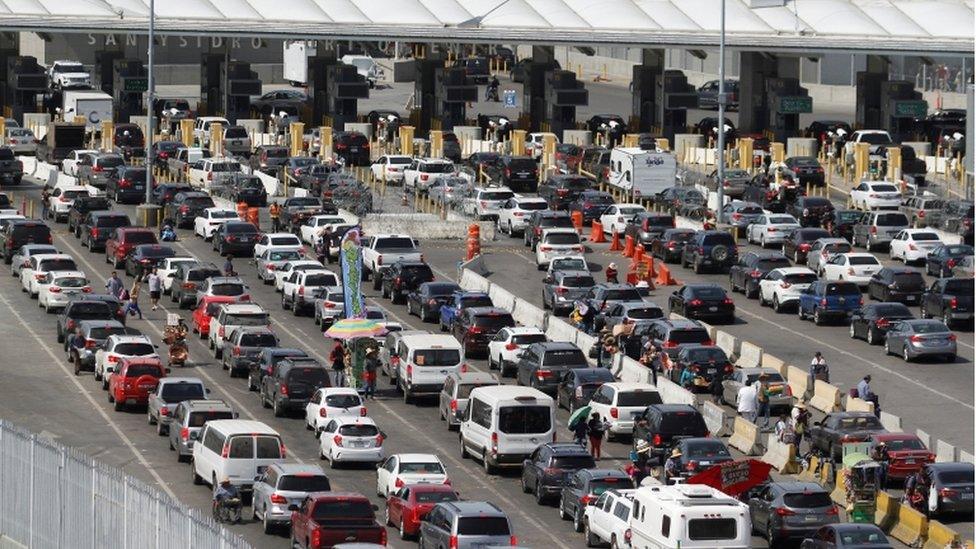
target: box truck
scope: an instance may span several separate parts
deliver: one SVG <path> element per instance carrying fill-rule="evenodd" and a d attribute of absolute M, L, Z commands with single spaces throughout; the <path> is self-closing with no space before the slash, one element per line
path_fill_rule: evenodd
<path fill-rule="evenodd" d="M 293 86 L 301 86 L 307 83 L 308 76 L 307 72 L 308 64 L 308 57 L 315 56 L 317 47 L 315 41 L 284 41 L 283 46 L 283 78 Z"/>
<path fill-rule="evenodd" d="M 75 116 L 83 116 L 86 120 L 86 126 L 89 131 L 100 130 L 103 121 L 111 121 L 113 117 L 113 97 L 101 91 L 87 90 L 65 90 L 63 94 L 62 114 L 65 121 L 72 122 Z"/>
<path fill-rule="evenodd" d="M 667 188 L 675 185 L 677 173 L 677 164 L 675 156 L 669 152 L 661 152 L 636 148 L 628 148 L 618 147 L 611 150 L 608 183 L 636 197 L 649 197 Z"/>

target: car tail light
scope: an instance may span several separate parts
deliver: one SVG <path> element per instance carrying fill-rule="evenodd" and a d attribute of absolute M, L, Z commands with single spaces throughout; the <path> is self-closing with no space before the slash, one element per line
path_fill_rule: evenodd
<path fill-rule="evenodd" d="M 568 293 L 568 289 L 563 287 L 558 287 L 554 290 L 556 294 L 562 295 Z"/>
<path fill-rule="evenodd" d="M 667 248 L 672 250 L 677 246 L 677 242 L 672 240 L 670 241 L 668 241 L 666 245 Z"/>
<path fill-rule="evenodd" d="M 797 248 L 801 251 L 806 252 L 810 251 L 811 245 L 807 243 L 800 243 Z"/>
<path fill-rule="evenodd" d="M 229 457 L 230 444 L 229 443 L 225 443 L 222 448 L 221 453 L 221 457 L 225 459 Z"/>
<path fill-rule="evenodd" d="M 947 267 L 952 268 L 956 265 L 956 261 L 953 259 L 949 259 L 947 262 Z"/>
<path fill-rule="evenodd" d="M 220 326 L 218 330 L 218 335 L 221 339 L 222 338 L 225 336 L 225 330 L 224 326 Z"/>
<path fill-rule="evenodd" d="M 317 528 L 312 530 L 310 538 L 310 546 L 316 548 L 321 547 L 321 531 Z M 384 533 L 385 533 L 385 529 L 382 529 Z"/>
<path fill-rule="evenodd" d="M 834 516 L 838 515 L 838 510 L 836 506 L 831 506 L 831 508 L 826 511 L 825 514 L 829 516 Z"/>
<path fill-rule="evenodd" d="M 85 293 L 90 293 L 92 292 L 92 288 L 89 286 L 85 286 L 82 288 L 82 292 Z"/>
<path fill-rule="evenodd" d="M 406 370 L 407 377 L 410 378 L 412 377 L 413 369 L 413 368 L 412 364 L 408 364 Z"/>
<path fill-rule="evenodd" d="M 877 234 L 877 227 L 873 226 L 872 226 L 870 227 L 869 228 L 869 233 L 872 234 Z"/>
<path fill-rule="evenodd" d="M 949 303 L 949 307 L 953 309 L 957 308 L 958 304 L 958 298 L 954 297 L 950 299 Z"/>
<path fill-rule="evenodd" d="M 275 493 L 270 496 L 270 502 L 274 504 L 285 504 L 287 503 L 287 499 L 283 496 L 279 494 Z"/>
<path fill-rule="evenodd" d="M 514 343 L 507 343 L 505 347 L 506 350 L 511 351 L 515 350 L 519 347 Z"/>
<path fill-rule="evenodd" d="M 235 346 L 232 350 L 232 355 L 235 356 L 240 356 L 241 352 L 241 350 L 240 346 Z"/>
<path fill-rule="evenodd" d="M 912 342 L 920 342 L 924 340 L 924 338 L 918 335 L 914 335 L 909 338 L 909 340 Z"/>
<path fill-rule="evenodd" d="M 882 317 L 878 319 L 875 322 L 876 327 L 881 328 L 887 328 L 890 324 L 890 320 L 889 322 L 887 318 Z"/>
<path fill-rule="evenodd" d="M 781 280 L 780 286 L 781 288 L 786 289 L 790 288 L 792 285 L 792 284 L 784 280 L 782 282 Z"/>
<path fill-rule="evenodd" d="M 365 406 L 361 406 L 360 409 L 360 416 L 362 417 L 366 417 L 367 415 L 367 409 Z"/>
<path fill-rule="evenodd" d="M 104 171 L 104 168 L 100 167 L 102 166 L 95 165 L 97 166 L 93 166 L 91 171 L 96 173 L 100 173 Z"/>
<path fill-rule="evenodd" d="M 207 176 L 207 180 L 210 181 L 212 181 L 213 177 L 213 172 L 211 171 L 212 172 L 208 172 Z"/>
<path fill-rule="evenodd" d="M 69 330 L 75 329 L 74 328 L 76 324 L 74 320 L 69 319 L 66 324 L 66 329 Z"/>
<path fill-rule="evenodd" d="M 619 419 L 619 412 L 618 408 L 614 407 L 610 407 L 610 416 L 615 419 Z"/>
<path fill-rule="evenodd" d="M 624 540 L 629 544 L 631 543 L 632 537 L 632 530 L 629 528 L 627 528 L 624 533 Z"/>
<path fill-rule="evenodd" d="M 537 379 L 542 380 L 546 379 L 552 376 L 552 371 L 547 369 L 540 369 L 536 371 L 536 375 Z"/>
<path fill-rule="evenodd" d="M 327 417 L 327 413 L 328 413 L 326 408 L 320 408 L 319 411 L 319 417 Z"/>
<path fill-rule="evenodd" d="M 827 306 L 828 302 L 829 301 L 825 298 L 822 298 L 820 301 L 820 305 L 823 306 Z"/>
<path fill-rule="evenodd" d="M 697 307 L 701 306 L 703 303 L 701 300 L 696 298 L 697 299 L 693 299 L 688 303 L 690 306 Z"/>
<path fill-rule="evenodd" d="M 186 282 L 182 284 L 182 288 L 186 290 L 192 290 L 196 288 L 196 284 L 192 282 Z"/>
<path fill-rule="evenodd" d="M 458 407 L 457 400 L 453 398 L 450 402 L 450 408 L 452 412 L 456 412 Z"/>
<path fill-rule="evenodd" d="M 401 478 L 397 477 L 395 481 L 395 486 L 396 488 L 400 488 L 404 486 L 404 483 Z"/>
<path fill-rule="evenodd" d="M 939 496 L 944 497 L 952 498 L 958 496 L 959 492 L 957 490 L 950 488 L 943 488 L 939 490 Z"/>
<path fill-rule="evenodd" d="M 469 371 L 469 367 L 467 363 L 462 363 L 460 367 L 460 372 L 462 373 L 466 373 Z"/>
<path fill-rule="evenodd" d="M 728 305 L 734 305 L 734 304 L 733 300 L 729 297 L 725 297 L 723 301 L 723 304 Z"/>
<path fill-rule="evenodd" d="M 662 443 L 662 439 L 660 435 L 661 434 L 655 434 L 652 439 L 652 444 L 655 446 L 660 446 Z"/>
<path fill-rule="evenodd" d="M 337 434 L 333 437 L 333 441 L 334 445 L 342 447 L 342 436 Z"/>
<path fill-rule="evenodd" d="M 50 288 L 49 286 L 49 292 L 54 293 L 59 293 L 62 291 L 60 287 L 55 286 L 51 286 Z"/>
<path fill-rule="evenodd" d="M 924 218 L 925 216 L 925 210 L 920 210 L 917 212 L 917 216 L 920 218 Z"/>
<path fill-rule="evenodd" d="M 169 411 L 168 407 L 164 406 L 160 408 L 160 412 L 159 412 L 161 416 L 167 416 L 169 415 Z"/>
<path fill-rule="evenodd" d="M 265 268 L 269 271 L 275 271 L 276 269 L 275 265 L 271 264 L 267 264 Z"/>
<path fill-rule="evenodd" d="M 491 451 L 493 455 L 497 455 L 498 451 L 498 434 L 495 432 L 493 432 L 491 438 Z"/>
<path fill-rule="evenodd" d="M 698 465 L 697 461 L 689 461 L 686 465 L 685 467 L 686 471 L 695 471 Z"/>
<path fill-rule="evenodd" d="M 421 174 L 420 173 L 420 177 L 421 181 L 426 181 L 429 179 L 429 175 L 425 173 Z"/>
<path fill-rule="evenodd" d="M 454 535 L 451 535 L 449 539 L 449 549 L 458 549 L 458 536 Z"/>
<path fill-rule="evenodd" d="M 44 274 L 35 274 L 34 276 L 36 280 L 41 281 L 42 281 L 45 279 L 46 275 Z"/>
<path fill-rule="evenodd" d="M 549 246 L 540 246 L 539 249 L 542 252 L 548 252 L 552 251 L 552 248 Z"/>
<path fill-rule="evenodd" d="M 733 220 L 737 221 L 741 220 L 742 216 L 740 213 L 736 212 L 737 213 L 733 213 L 731 217 L 732 217 Z"/>
<path fill-rule="evenodd" d="M 484 332 L 483 328 L 476 326 L 472 326 L 468 328 L 467 332 L 470 334 L 478 334 Z"/>
<path fill-rule="evenodd" d="M 677 341 L 669 340 L 663 343 L 663 347 L 666 348 L 676 348 L 678 345 Z"/>
<path fill-rule="evenodd" d="M 797 514 L 793 511 L 787 508 L 786 508 L 781 507 L 776 509 L 776 514 L 780 516 L 793 516 Z"/>
<path fill-rule="evenodd" d="M 910 243 L 907 248 L 911 251 L 917 251 L 918 249 L 914 244 Z"/>
<path fill-rule="evenodd" d="M 190 433 L 189 428 L 183 427 L 180 431 L 180 436 L 181 440 L 185 442 L 189 440 Z"/>
<path fill-rule="evenodd" d="M 92 349 L 96 347 L 97 346 L 97 342 L 95 340 L 87 339 L 85 343 L 85 348 L 88 349 Z"/>
<path fill-rule="evenodd" d="M 705 251 L 703 247 L 699 247 L 697 253 L 701 255 L 704 255 L 705 253 Z"/>
<path fill-rule="evenodd" d="M 279 391 L 281 395 L 287 397 L 289 393 L 289 390 L 287 385 L 282 383 L 279 387 Z"/>
<path fill-rule="evenodd" d="M 957 340 L 957 336 L 953 333 L 951 333 L 946 337 L 951 341 L 955 341 Z"/>
<path fill-rule="evenodd" d="M 703 346 L 710 346 L 714 345 L 713 341 L 710 339 L 706 339 L 700 344 Z"/>
<path fill-rule="evenodd" d="M 118 363 L 119 359 L 119 357 L 115 355 L 109 355 L 106 360 L 110 363 Z"/>

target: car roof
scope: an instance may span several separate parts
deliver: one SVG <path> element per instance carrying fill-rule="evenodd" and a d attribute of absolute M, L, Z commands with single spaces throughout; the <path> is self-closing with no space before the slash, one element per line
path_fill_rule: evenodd
<path fill-rule="evenodd" d="M 200 378 L 194 377 L 166 377 L 159 382 L 167 384 L 188 383 L 194 383 L 203 385 L 204 383 Z"/>
<path fill-rule="evenodd" d="M 697 413 L 699 413 L 696 408 L 688 404 L 668 403 L 663 403 L 659 404 L 653 404 L 648 406 L 648 409 L 654 409 L 654 410 L 662 413 L 685 412 L 691 411 Z"/>
<path fill-rule="evenodd" d="M 263 422 L 253 420 L 233 419 L 226 419 L 222 420 L 211 420 L 205 424 L 210 427 L 226 433 L 268 435 L 280 436 L 278 432 Z"/>
<path fill-rule="evenodd" d="M 230 303 L 222 305 L 222 308 L 228 313 L 262 313 L 266 312 L 262 307 L 256 304 L 248 303 Z"/>
<path fill-rule="evenodd" d="M 790 493 L 801 492 L 811 492 L 826 493 L 826 490 L 818 484 L 813 482 L 789 481 L 780 481 L 771 483 L 770 486 L 774 486 L 780 489 L 781 491 Z"/>
<path fill-rule="evenodd" d="M 541 334 L 545 333 L 540 329 L 536 327 L 530 326 L 514 326 L 503 328 L 509 331 L 513 335 Z"/>
<path fill-rule="evenodd" d="M 566 455 L 589 455 L 589 452 L 579 444 L 572 442 L 551 442 L 543 444 L 555 453 Z"/>
<path fill-rule="evenodd" d="M 477 515 L 482 516 L 487 515 L 508 517 L 504 512 L 493 503 L 480 501 L 453 501 L 451 502 L 442 502 L 437 504 L 456 514 L 461 515 Z"/>
<path fill-rule="evenodd" d="M 485 372 L 470 371 L 468 372 L 458 372 L 454 374 L 457 379 L 459 384 L 474 384 L 493 383 L 497 384 L 501 382 L 493 375 Z"/>
<path fill-rule="evenodd" d="M 574 270 L 555 270 L 554 275 L 561 278 L 572 277 L 589 276 L 593 276 L 588 271 Z"/>
<path fill-rule="evenodd" d="M 653 385 L 645 383 L 635 382 L 609 382 L 602 385 L 605 387 L 609 387 L 617 391 L 627 391 L 640 390 L 657 392 L 657 388 Z"/>
<path fill-rule="evenodd" d="M 538 342 L 531 345 L 533 347 L 540 347 L 544 351 L 567 350 L 580 350 L 574 343 L 558 341 L 547 341 L 545 342 Z"/>
<path fill-rule="evenodd" d="M 435 454 L 429 453 L 401 453 L 394 455 L 402 462 L 419 462 L 423 463 L 428 462 L 435 462 L 440 463 L 441 461 L 439 457 Z"/>
<path fill-rule="evenodd" d="M 280 471 L 284 475 L 298 475 L 305 474 L 320 475 L 324 476 L 325 473 L 320 466 L 311 464 L 284 462 L 278 462 L 269 466 Z"/>
<path fill-rule="evenodd" d="M 214 409 L 224 409 L 232 411 L 231 405 L 220 399 L 202 399 L 200 400 L 191 400 L 183 401 L 180 405 L 193 409 L 199 408 Z"/>
<path fill-rule="evenodd" d="M 812 270 L 806 267 L 780 267 L 772 270 L 772 272 L 778 272 L 782 274 L 815 274 Z"/>

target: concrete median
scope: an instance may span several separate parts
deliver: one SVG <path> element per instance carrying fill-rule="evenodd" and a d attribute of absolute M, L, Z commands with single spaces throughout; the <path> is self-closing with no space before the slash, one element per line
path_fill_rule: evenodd
<path fill-rule="evenodd" d="M 594 336 L 592 336 L 579 332 L 576 337 L 576 343 L 579 348 L 583 351 L 584 355 L 588 357 L 590 350 L 593 346 L 597 344 L 597 338 Z"/>
<path fill-rule="evenodd" d="M 810 379 L 807 373 L 803 370 L 794 366 L 788 366 L 787 369 L 786 377 L 792 393 L 797 399 L 802 399 L 809 389 L 809 381 Z"/>
<path fill-rule="evenodd" d="M 780 373 L 785 380 L 787 377 L 787 366 L 785 362 L 777 357 L 764 352 L 762 356 L 761 366 L 764 368 L 770 368 Z"/>
<path fill-rule="evenodd" d="M 799 480 L 809 482 L 815 482 L 826 488 L 829 486 L 831 466 L 829 461 L 823 461 L 815 455 L 810 457 L 806 467 L 801 469 L 798 476 Z"/>
<path fill-rule="evenodd" d="M 916 547 L 925 539 L 928 533 L 928 520 L 925 515 L 904 504 L 900 504 L 897 509 L 897 520 L 891 529 L 890 535 L 899 541 L 911 547 Z"/>
<path fill-rule="evenodd" d="M 546 313 L 540 308 L 520 298 L 516 298 L 512 312 L 514 319 L 523 326 L 533 326 L 542 329 L 545 327 Z"/>
<path fill-rule="evenodd" d="M 513 311 L 516 297 L 510 292 L 497 284 L 492 284 L 490 287 L 488 292 L 494 306 L 503 308 L 509 311 Z M 575 342 L 575 335 L 574 333 L 570 339 L 563 339 L 566 341 Z M 577 331 L 567 324 L 567 327 L 574 332 Z"/>
<path fill-rule="evenodd" d="M 719 437 L 723 437 L 730 434 L 726 422 L 727 415 L 722 407 L 706 400 L 701 407 L 701 412 L 707 427 L 712 436 Z"/>
<path fill-rule="evenodd" d="M 903 430 L 902 425 L 902 421 L 900 417 L 881 410 L 880 415 L 880 420 L 885 429 L 891 432 L 900 432 Z"/>
<path fill-rule="evenodd" d="M 730 334 L 724 331 L 718 330 L 715 335 L 715 343 L 719 348 L 723 349 L 728 357 L 732 360 L 737 356 L 736 354 L 738 342 L 736 338 Z"/>
<path fill-rule="evenodd" d="M 576 344 L 577 335 L 581 332 L 565 321 L 549 315 L 546 327 L 546 336 L 552 341 L 568 342 Z M 494 284 L 491 291 L 495 291 L 499 286 Z M 509 303 L 514 304 L 514 296 Z M 499 301 L 495 301 L 496 306 L 498 306 Z M 492 296 L 493 301 L 496 299 Z"/>
<path fill-rule="evenodd" d="M 262 183 L 269 197 L 278 196 L 283 191 L 283 187 L 278 178 L 264 173 L 260 171 L 254 171 L 252 175 L 256 176 Z"/>
<path fill-rule="evenodd" d="M 954 543 L 961 542 L 961 537 L 958 533 L 939 521 L 930 520 L 928 524 L 927 538 L 922 549 L 943 549 Z"/>
<path fill-rule="evenodd" d="M 651 383 L 652 379 L 652 375 L 649 369 L 639 362 L 630 358 L 625 355 L 618 353 L 615 364 L 619 364 L 618 377 L 620 381 L 635 383 Z M 662 399 L 666 400 L 662 393 Z"/>
<path fill-rule="evenodd" d="M 760 454 L 759 444 L 760 430 L 755 424 L 740 416 L 735 418 L 732 435 L 729 439 L 728 444 L 748 456 L 755 456 Z"/>
<path fill-rule="evenodd" d="M 33 156 L 17 156 L 17 160 L 19 160 L 22 162 L 23 166 L 24 175 L 33 175 L 39 163 L 37 157 Z"/>
<path fill-rule="evenodd" d="M 846 505 L 846 491 L 844 485 L 844 470 L 837 470 L 835 474 L 834 483 L 830 496 L 831 500 L 839 505 L 844 506 Z"/>
<path fill-rule="evenodd" d="M 781 474 L 794 474 L 799 473 L 801 469 L 797 460 L 795 444 L 786 444 L 778 440 L 774 434 L 768 434 L 766 440 L 766 451 L 760 459 L 762 461 L 771 465 Z"/>
<path fill-rule="evenodd" d="M 885 491 L 879 491 L 876 497 L 876 507 L 874 521 L 876 525 L 886 532 L 890 532 L 898 520 L 898 514 L 900 506 L 900 502 L 899 498 Z"/>
<path fill-rule="evenodd" d="M 657 383 L 657 387 L 663 401 L 670 404 L 686 404 L 694 406 L 697 402 L 694 394 L 678 385 L 659 375 Z"/>
<path fill-rule="evenodd" d="M 850 412 L 865 412 L 874 413 L 874 404 L 861 399 L 848 396 L 845 405 L 845 411 Z"/>
<path fill-rule="evenodd" d="M 952 462 L 957 461 L 957 450 L 955 446 L 941 440 L 937 440 L 935 445 L 936 461 L 939 462 Z"/>
<path fill-rule="evenodd" d="M 735 363 L 737 367 L 746 368 L 754 368 L 762 365 L 763 349 L 756 345 L 747 341 L 742 341 L 740 345 L 739 355 Z"/>
<path fill-rule="evenodd" d="M 491 285 L 490 281 L 482 276 L 468 269 L 463 269 L 459 280 L 459 284 L 463 289 L 471 291 L 478 291 L 489 292 Z"/>
<path fill-rule="evenodd" d="M 820 380 L 816 380 L 814 386 L 814 392 L 809 404 L 814 408 L 825 413 L 829 413 L 840 410 L 841 399 L 840 390 L 836 387 Z"/>
<path fill-rule="evenodd" d="M 668 316 L 669 320 L 688 320 L 687 318 L 683 316 L 673 312 L 670 312 Z"/>
<path fill-rule="evenodd" d="M 402 234 L 421 235 L 427 238 L 445 240 L 458 240 L 466 238 L 468 228 L 471 223 L 468 219 L 450 217 L 443 221 L 438 215 L 421 213 L 408 214 L 398 213 L 383 214 L 371 213 L 362 218 L 363 231 L 367 234 Z M 495 238 L 494 224 L 489 222 L 481 222 L 480 227 L 480 234 L 482 239 L 491 240 Z"/>

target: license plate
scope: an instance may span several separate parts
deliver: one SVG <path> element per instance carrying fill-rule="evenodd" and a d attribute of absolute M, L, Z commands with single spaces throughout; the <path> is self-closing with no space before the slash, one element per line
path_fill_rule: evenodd
<path fill-rule="evenodd" d="M 359 152 L 359 148 L 355 147 L 351 147 L 350 150 L 350 152 L 354 153 L 358 153 Z"/>
<path fill-rule="evenodd" d="M 718 307 L 716 306 L 711 306 L 707 309 L 711 312 L 716 312 L 718 309 Z"/>
<path fill-rule="evenodd" d="M 717 369 L 713 368 L 709 368 L 708 370 L 707 368 L 707 373 L 710 374 L 715 374 L 717 371 Z"/>
<path fill-rule="evenodd" d="M 805 516 L 804 517 L 804 521 L 807 522 L 815 522 L 820 518 L 816 515 L 807 515 Z"/>
<path fill-rule="evenodd" d="M 916 462 L 916 460 L 914 459 L 906 459 L 905 462 L 905 464 L 915 464 Z"/>
<path fill-rule="evenodd" d="M 964 493 L 961 495 L 961 499 L 966 500 L 971 500 L 974 498 L 974 494 L 972 493 Z"/>
<path fill-rule="evenodd" d="M 906 301 L 915 301 L 915 296 L 913 295 L 909 295 L 905 297 Z"/>
<path fill-rule="evenodd" d="M 352 448 L 363 448 L 365 443 L 356 441 L 351 441 L 349 445 Z"/>

